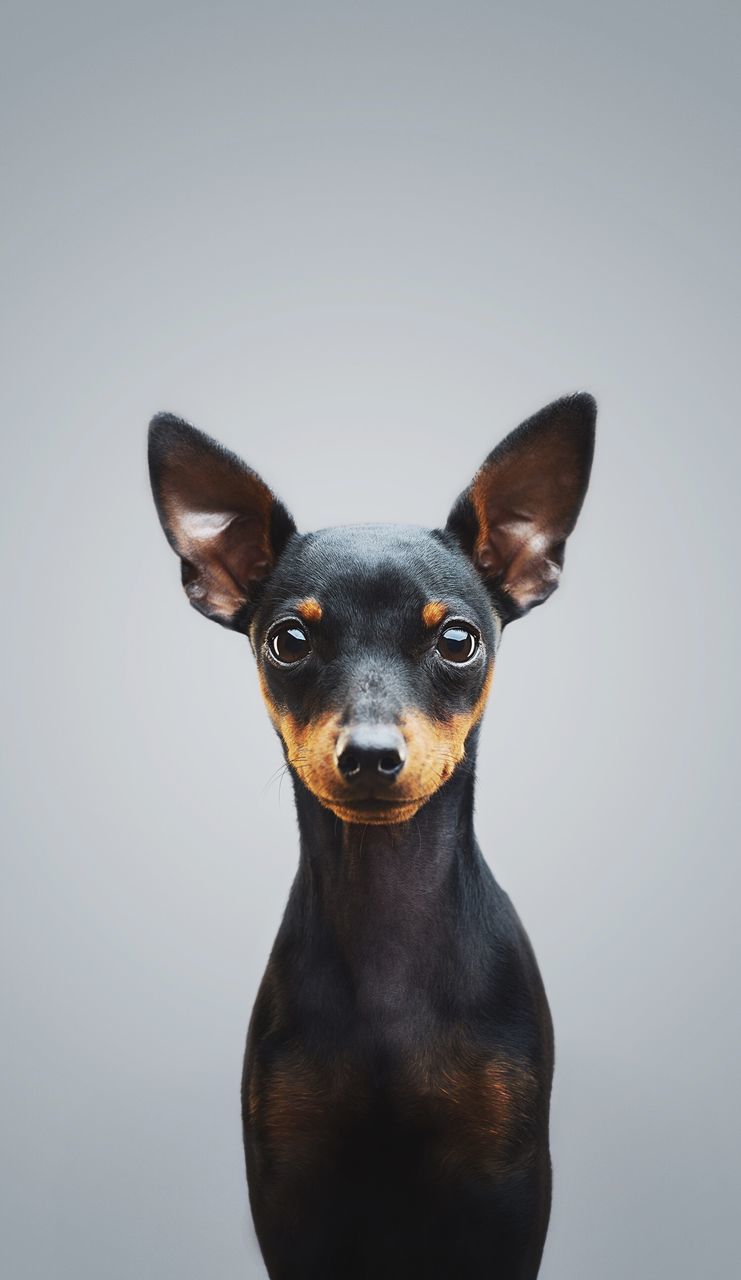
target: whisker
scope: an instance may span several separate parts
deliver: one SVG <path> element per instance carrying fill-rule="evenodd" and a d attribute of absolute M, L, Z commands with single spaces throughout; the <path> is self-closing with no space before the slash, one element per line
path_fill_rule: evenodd
<path fill-rule="evenodd" d="M 288 769 L 288 765 L 284 763 L 278 767 L 268 779 L 263 788 L 261 794 L 264 796 L 270 788 Z"/>

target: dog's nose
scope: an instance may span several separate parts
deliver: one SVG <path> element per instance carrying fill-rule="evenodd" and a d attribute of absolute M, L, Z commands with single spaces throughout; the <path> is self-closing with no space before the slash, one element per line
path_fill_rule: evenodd
<path fill-rule="evenodd" d="M 406 758 L 406 745 L 402 735 L 395 725 L 367 723 L 347 727 L 340 733 L 336 747 L 336 759 L 338 770 L 348 782 L 379 778 L 391 781 L 401 772 Z"/>

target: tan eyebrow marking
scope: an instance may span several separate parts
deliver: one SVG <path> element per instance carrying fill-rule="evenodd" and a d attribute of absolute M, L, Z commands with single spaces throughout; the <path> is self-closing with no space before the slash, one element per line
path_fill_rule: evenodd
<path fill-rule="evenodd" d="M 442 601 L 433 600 L 426 603 L 422 609 L 422 620 L 427 627 L 434 627 L 440 624 L 448 612 L 447 607 Z"/>
<path fill-rule="evenodd" d="M 317 623 L 321 620 L 323 612 L 322 607 L 318 600 L 313 597 L 308 597 L 297 604 L 297 612 L 307 623 Z"/>

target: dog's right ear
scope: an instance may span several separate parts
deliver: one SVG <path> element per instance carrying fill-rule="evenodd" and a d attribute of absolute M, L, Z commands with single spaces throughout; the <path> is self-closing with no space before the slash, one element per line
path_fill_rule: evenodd
<path fill-rule="evenodd" d="M 167 413 L 154 417 L 149 427 L 149 468 L 155 504 L 168 541 L 181 560 L 183 585 L 192 605 L 205 616 L 233 629 L 246 629 L 261 590 L 295 528 L 292 518 L 258 475 L 227 449 L 185 422 Z"/>

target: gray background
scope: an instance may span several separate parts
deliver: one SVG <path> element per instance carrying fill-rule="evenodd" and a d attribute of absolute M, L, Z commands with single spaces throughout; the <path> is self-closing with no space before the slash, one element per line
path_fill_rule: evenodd
<path fill-rule="evenodd" d="M 735 726 L 738 722 L 737 488 L 739 8 L 726 4 L 6 4 L 3 41 L 3 555 L 3 1212 L 0 1269 L 11 1280 L 224 1280 L 262 1276 L 243 1184 L 238 1087 L 246 1019 L 297 861 L 290 786 L 269 782 L 282 758 L 261 705 L 247 644 L 189 611 L 151 504 L 144 465 L 145 422 L 160 407 L 180 412 L 239 450 L 278 489 L 303 528 L 369 517 L 435 524 L 499 436 L 552 397 L 583 386 L 598 395 L 601 413 L 594 479 L 557 597 L 506 634 L 483 738 L 478 806 L 479 839 L 530 930 L 547 983 L 559 1039 L 552 1131 L 557 1189 L 543 1279 L 728 1276 L 736 1272 L 739 1072 Z"/>

